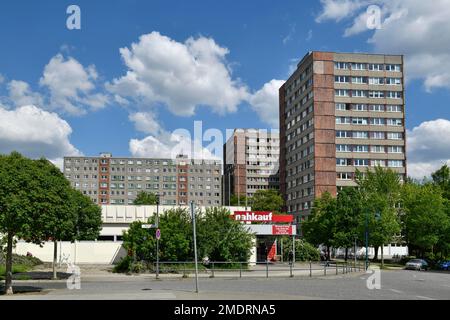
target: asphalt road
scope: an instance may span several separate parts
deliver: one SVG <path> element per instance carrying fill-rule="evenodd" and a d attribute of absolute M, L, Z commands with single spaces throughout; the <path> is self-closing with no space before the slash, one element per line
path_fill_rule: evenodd
<path fill-rule="evenodd" d="M 355 273 L 336 276 L 318 277 L 298 277 L 290 278 L 286 277 L 260 278 L 203 278 L 199 279 L 200 294 L 195 294 L 194 289 L 194 280 L 192 276 L 188 279 L 176 278 L 167 278 L 160 280 L 155 280 L 154 276 L 145 275 L 135 276 L 111 275 L 92 275 L 81 279 L 81 290 L 68 290 L 64 279 L 56 282 L 46 281 L 37 281 L 15 282 L 16 291 L 36 291 L 25 294 L 19 294 L 12 297 L 0 296 L 0 300 L 5 299 L 79 300 L 77 299 L 122 300 L 159 299 L 216 300 L 250 300 L 254 299 L 283 300 L 317 299 L 388 300 L 419 300 L 450 299 L 450 273 L 426 272 L 395 270 L 395 271 L 381 271 L 381 288 L 372 290 L 367 289 L 367 279 L 371 274 Z"/>

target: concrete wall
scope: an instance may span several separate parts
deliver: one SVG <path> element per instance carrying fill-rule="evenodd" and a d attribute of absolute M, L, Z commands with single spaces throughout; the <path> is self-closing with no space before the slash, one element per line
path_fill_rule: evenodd
<path fill-rule="evenodd" d="M 122 242 L 102 242 L 77 242 L 76 243 L 64 242 L 58 243 L 58 250 L 57 261 L 63 264 L 67 263 L 82 264 L 110 264 L 117 263 L 120 259 L 126 255 L 126 251 L 122 246 Z M 41 247 L 37 245 L 24 242 L 18 242 L 14 250 L 15 254 L 26 255 L 28 251 L 34 256 L 45 262 L 53 262 L 53 253 L 54 247 L 53 242 L 47 242 Z"/>

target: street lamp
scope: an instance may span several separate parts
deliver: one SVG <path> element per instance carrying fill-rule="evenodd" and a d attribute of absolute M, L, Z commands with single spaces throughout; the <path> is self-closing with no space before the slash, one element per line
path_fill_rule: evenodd
<path fill-rule="evenodd" d="M 156 216 L 156 233 L 159 228 L 159 211 L 160 195 L 158 192 L 156 195 L 156 203 L 157 207 Z M 157 252 L 156 256 L 157 260 L 156 271 L 156 277 L 158 280 L 159 276 L 159 237 L 156 237 Z"/>
<path fill-rule="evenodd" d="M 365 237 L 366 251 L 365 268 L 367 271 L 368 267 L 368 239 L 369 235 L 368 224 L 368 218 L 369 210 L 366 210 L 365 229 Z M 375 214 L 375 218 L 378 222 L 379 221 L 381 217 L 381 213 L 378 211 L 376 211 Z"/>

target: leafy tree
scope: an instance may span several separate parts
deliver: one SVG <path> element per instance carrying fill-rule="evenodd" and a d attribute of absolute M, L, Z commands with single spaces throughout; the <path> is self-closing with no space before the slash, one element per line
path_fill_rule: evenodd
<path fill-rule="evenodd" d="M 161 215 L 159 220 L 161 233 L 160 248 L 160 258 L 164 261 L 188 261 L 193 255 L 192 226 L 189 211 L 185 209 L 177 208 L 175 209 L 167 210 Z"/>
<path fill-rule="evenodd" d="M 135 205 L 156 205 L 157 203 L 157 195 L 151 192 L 146 192 L 142 191 L 140 192 L 139 192 L 136 198 L 133 203 Z"/>
<path fill-rule="evenodd" d="M 75 238 L 77 228 L 84 229 L 78 217 L 78 207 L 74 205 L 73 196 L 73 190 L 61 171 L 47 160 L 30 160 L 15 152 L 9 154 L 0 156 L 0 232 L 5 236 L 7 244 L 6 255 L 6 273 L 5 290 L 7 294 L 12 294 L 12 249 L 14 239 L 20 239 L 40 245 L 47 240 L 71 240 Z"/>
<path fill-rule="evenodd" d="M 207 256 L 212 261 L 222 261 L 226 262 L 235 261 L 239 262 L 248 261 L 253 243 L 254 235 L 249 232 L 245 225 L 230 218 L 231 213 L 228 209 L 221 207 L 212 207 L 206 209 L 205 214 L 198 214 L 197 227 L 199 256 L 203 257 Z"/>
<path fill-rule="evenodd" d="M 335 232 L 332 236 L 332 242 L 334 247 L 345 247 L 345 259 L 347 262 L 348 254 L 348 248 L 353 247 L 356 238 L 362 239 L 359 233 L 361 218 L 363 215 L 363 204 L 361 195 L 356 188 L 350 187 L 342 189 L 338 194 L 336 202 L 336 212 L 333 220 L 335 224 L 334 227 Z"/>
<path fill-rule="evenodd" d="M 448 200 L 450 200 L 450 167 L 447 165 L 443 165 L 440 169 L 433 173 L 432 172 L 432 177 L 434 184 L 440 187 L 442 191 L 444 197 Z"/>
<path fill-rule="evenodd" d="M 278 190 L 270 189 L 266 190 L 259 190 L 255 193 L 251 199 L 252 210 L 257 211 L 270 211 L 274 213 L 280 213 L 284 204 L 283 199 Z"/>
<path fill-rule="evenodd" d="M 445 252 L 446 237 L 450 224 L 450 219 L 444 209 L 444 205 L 445 199 L 442 198 L 442 193 L 439 187 L 431 184 L 420 185 L 415 183 L 406 183 L 402 189 L 402 205 L 403 213 L 402 218 L 404 226 L 404 234 L 408 244 L 416 248 L 423 258 L 426 252 L 430 252 L 435 255 L 441 246 Z"/>
<path fill-rule="evenodd" d="M 320 261 L 320 252 L 318 248 L 310 243 L 302 239 L 295 239 L 295 261 Z M 289 238 L 283 239 L 283 260 L 288 262 L 289 258 L 289 253 L 292 249 L 292 237 L 287 237 Z"/>
<path fill-rule="evenodd" d="M 378 259 L 378 247 L 381 247 L 382 267 L 384 262 L 383 249 L 383 245 L 391 242 L 395 235 L 400 232 L 400 228 L 398 212 L 398 207 L 400 200 L 400 194 L 401 186 L 399 177 L 397 173 L 390 169 L 384 169 L 379 166 L 372 171 L 368 169 L 364 174 L 358 171 L 356 180 L 361 192 L 362 200 L 365 205 L 364 221 L 368 215 L 369 240 L 369 244 L 375 247 L 375 253 L 374 260 Z"/>
<path fill-rule="evenodd" d="M 233 194 L 232 194 L 230 198 L 230 205 L 233 206 L 241 206 L 250 205 L 250 203 L 251 199 L 248 199 L 245 195 L 241 195 L 238 197 L 237 195 Z"/>
<path fill-rule="evenodd" d="M 330 259 L 330 248 L 333 244 L 333 236 L 336 232 L 335 214 L 337 207 L 337 200 L 328 192 L 324 192 L 321 197 L 316 198 L 310 215 L 306 221 L 302 222 L 302 229 L 306 240 L 314 245 L 322 245 L 326 246 L 328 259 Z"/>

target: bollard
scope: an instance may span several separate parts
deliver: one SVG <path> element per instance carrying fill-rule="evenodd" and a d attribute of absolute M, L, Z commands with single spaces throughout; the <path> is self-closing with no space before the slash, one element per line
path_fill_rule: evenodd
<path fill-rule="evenodd" d="M 210 277 L 210 278 L 214 278 L 215 276 L 215 272 L 214 274 L 215 270 L 215 265 L 213 261 L 212 263 L 212 267 L 211 271 L 212 273 Z"/>
<path fill-rule="evenodd" d="M 324 266 L 324 276 L 326 276 L 326 263 Z"/>
<path fill-rule="evenodd" d="M 310 268 L 309 267 L 310 270 L 310 277 L 312 277 L 312 267 L 311 260 L 309 264 Z"/>
<path fill-rule="evenodd" d="M 187 278 L 186 268 L 186 264 L 184 262 L 183 267 L 183 278 Z"/>
<path fill-rule="evenodd" d="M 338 264 L 336 260 L 335 264 L 336 270 L 336 275 L 338 275 Z"/>
<path fill-rule="evenodd" d="M 240 263 L 240 274 L 239 275 L 241 279 L 242 277 L 242 263 Z"/>
<path fill-rule="evenodd" d="M 269 268 L 268 265 L 269 267 L 268 261 L 267 259 L 266 264 L 266 278 L 270 277 L 269 276 Z"/>
<path fill-rule="evenodd" d="M 290 264 L 290 275 L 291 279 L 293 276 L 293 267 L 291 262 Z"/>

